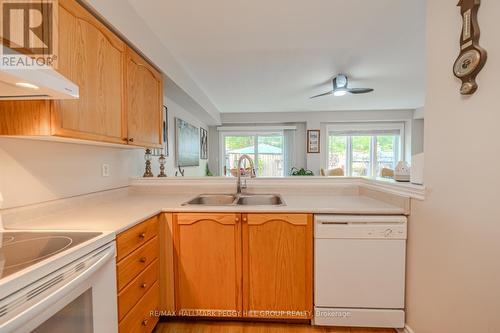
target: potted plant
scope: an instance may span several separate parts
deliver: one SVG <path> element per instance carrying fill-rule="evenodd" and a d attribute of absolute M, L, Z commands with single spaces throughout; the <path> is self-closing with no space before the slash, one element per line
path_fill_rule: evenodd
<path fill-rule="evenodd" d="M 295 167 L 294 166 L 291 170 L 291 176 L 314 176 L 314 173 L 310 170 L 302 168 L 299 169 Z"/>

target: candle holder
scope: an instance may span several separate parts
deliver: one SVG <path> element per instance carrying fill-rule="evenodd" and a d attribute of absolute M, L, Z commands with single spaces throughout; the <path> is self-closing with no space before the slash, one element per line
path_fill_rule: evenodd
<path fill-rule="evenodd" d="M 154 176 L 151 169 L 151 166 L 152 152 L 150 148 L 146 149 L 144 158 L 145 160 L 145 171 L 143 175 L 143 177 L 154 177 Z"/>
<path fill-rule="evenodd" d="M 160 172 L 158 176 L 159 177 L 167 177 L 166 173 L 165 172 L 165 167 L 166 159 L 164 155 L 165 154 L 161 154 L 158 160 L 159 162 L 159 168 Z"/>

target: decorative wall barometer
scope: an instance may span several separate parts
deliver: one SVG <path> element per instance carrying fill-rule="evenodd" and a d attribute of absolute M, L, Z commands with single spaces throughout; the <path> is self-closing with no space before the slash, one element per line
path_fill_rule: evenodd
<path fill-rule="evenodd" d="M 464 95 L 471 95 L 477 90 L 478 86 L 475 79 L 477 75 L 483 67 L 487 58 L 487 54 L 485 50 L 479 46 L 480 31 L 477 19 L 477 13 L 482 0 L 460 0 L 457 6 L 461 7 L 462 22 L 462 31 L 460 41 L 460 53 L 453 67 L 454 75 L 462 81 L 462 85 L 459 92 Z"/>

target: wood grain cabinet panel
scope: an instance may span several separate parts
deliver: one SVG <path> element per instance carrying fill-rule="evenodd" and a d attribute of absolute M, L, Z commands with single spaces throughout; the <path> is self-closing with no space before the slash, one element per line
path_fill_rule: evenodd
<path fill-rule="evenodd" d="M 312 257 L 313 253 L 312 244 L 312 215 L 304 214 L 242 214 L 243 242 L 243 307 L 247 317 L 263 318 L 298 319 L 311 319 L 312 305 Z"/>
<path fill-rule="evenodd" d="M 141 272 L 151 263 L 158 258 L 159 250 L 159 246 L 158 237 L 155 237 L 137 249 L 128 256 L 122 260 L 118 262 L 117 267 L 117 277 L 118 283 L 117 283 L 119 291 L 125 287 L 129 282 Z"/>
<path fill-rule="evenodd" d="M 150 333 L 154 328 L 158 320 L 158 316 L 151 316 L 149 312 L 160 310 L 160 287 L 162 283 L 159 279 L 161 266 L 160 253 L 160 234 L 158 216 L 155 216 L 117 235 L 116 239 L 117 245 L 117 268 L 118 307 L 119 329 L 120 333 L 128 333 L 133 332 Z"/>
<path fill-rule="evenodd" d="M 151 315 L 151 313 L 159 310 L 159 284 L 155 283 L 146 293 L 142 299 L 138 302 L 119 324 L 119 333 L 148 333 L 152 332 L 159 318 L 157 316 Z"/>
<path fill-rule="evenodd" d="M 125 257 L 140 246 L 144 244 L 149 240 L 158 235 L 159 231 L 158 222 L 158 216 L 155 216 L 121 233 L 116 237 L 117 249 L 117 260 L 119 261 Z"/>
<path fill-rule="evenodd" d="M 123 318 L 130 310 L 145 294 L 158 280 L 159 276 L 159 260 L 156 260 L 151 264 L 135 278 L 118 294 L 118 317 L 121 321 Z"/>
<path fill-rule="evenodd" d="M 58 37 L 57 71 L 79 86 L 79 99 L 74 100 L 28 101 L 0 101 L 0 135 L 40 136 L 75 139 L 149 147 L 161 147 L 163 139 L 163 75 L 143 57 L 139 55 L 94 15 L 75 0 L 59 0 L 58 27 L 57 31 Z"/>
<path fill-rule="evenodd" d="M 174 293 L 175 289 L 174 278 L 174 258 L 173 235 L 173 213 L 162 213 L 159 218 L 160 255 L 160 291 L 161 295 L 160 300 L 160 307 L 162 311 L 173 313 L 175 310 L 175 302 Z"/>
<path fill-rule="evenodd" d="M 124 68 L 126 56 L 126 45 L 90 13 L 75 1 L 71 0 L 59 0 L 59 38 L 58 71 L 79 86 L 80 92 L 80 98 L 76 100 L 65 100 L 55 101 L 53 117 L 53 135 L 117 143 L 123 143 L 123 139 L 126 135 L 126 128 L 123 120 L 125 93 L 124 81 L 125 77 Z"/>
<path fill-rule="evenodd" d="M 27 135 L 31 136 L 46 135 L 50 135 L 51 131 L 50 114 L 52 103 L 51 101 L 43 100 L 37 100 L 33 101 L 0 101 L 0 135 Z"/>
<path fill-rule="evenodd" d="M 175 294 L 176 310 L 186 315 L 219 317 L 217 316 L 229 316 L 236 317 L 241 315 L 242 306 L 241 265 L 241 233 L 240 214 L 179 213 L 174 215 L 175 280 L 176 290 Z M 230 311 L 223 314 L 219 311 Z"/>
<path fill-rule="evenodd" d="M 127 103 L 126 101 L 127 117 L 127 123 L 129 144 L 134 145 L 156 147 L 161 146 L 162 142 L 162 135 L 163 117 L 162 113 L 163 97 L 163 82 L 161 74 L 132 49 L 127 49 L 126 71 Z"/>

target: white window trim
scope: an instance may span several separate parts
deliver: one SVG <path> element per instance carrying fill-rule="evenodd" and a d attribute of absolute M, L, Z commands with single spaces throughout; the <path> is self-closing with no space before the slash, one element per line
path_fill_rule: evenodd
<path fill-rule="evenodd" d="M 359 131 L 368 130 L 375 130 L 373 131 L 382 130 L 399 130 L 402 137 L 404 137 L 405 126 L 405 122 L 373 122 L 371 123 L 364 122 L 360 123 L 331 123 L 327 124 L 326 129 L 328 133 L 338 131 L 354 131 L 361 130 Z"/>
<path fill-rule="evenodd" d="M 220 175 L 225 176 L 224 172 L 225 160 L 225 136 L 253 136 L 278 134 L 284 136 L 283 130 L 282 132 L 283 127 L 278 127 L 282 130 L 272 130 L 268 127 L 264 127 L 260 128 L 262 130 L 256 131 L 250 131 L 247 127 L 243 127 L 248 130 L 228 131 L 219 131 L 219 169 Z M 254 143 L 255 149 L 254 147 L 255 156 L 258 156 L 258 144 L 257 139 Z"/>
<path fill-rule="evenodd" d="M 244 133 L 251 132 L 260 132 L 264 131 L 265 132 L 270 131 L 275 133 L 280 132 L 284 130 L 295 130 L 298 128 L 295 126 L 219 126 L 221 127 L 217 127 L 217 131 L 222 132 L 235 132 L 239 133 L 246 132 Z"/>
<path fill-rule="evenodd" d="M 369 131 L 398 130 L 400 134 L 398 157 L 400 159 L 404 159 L 405 153 L 405 122 L 399 122 L 370 122 L 348 123 L 330 123 L 326 124 L 326 133 L 323 137 L 324 156 L 323 157 L 324 163 L 322 163 L 325 170 L 328 169 L 329 151 L 329 137 L 331 132 L 352 131 Z M 375 141 L 371 139 L 370 142 L 371 147 L 370 148 L 371 153 L 370 160 L 370 171 L 373 176 L 377 176 L 376 171 L 377 160 L 376 155 L 376 145 Z M 349 138 L 346 143 L 347 154 L 346 155 L 346 175 L 352 175 L 352 142 Z"/>

